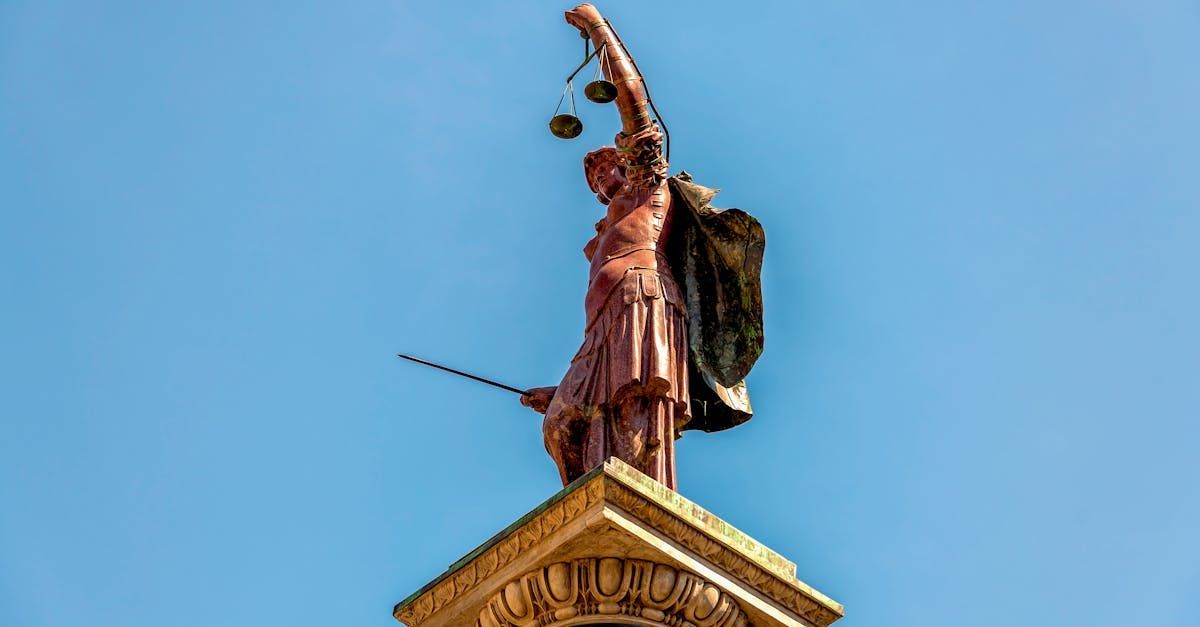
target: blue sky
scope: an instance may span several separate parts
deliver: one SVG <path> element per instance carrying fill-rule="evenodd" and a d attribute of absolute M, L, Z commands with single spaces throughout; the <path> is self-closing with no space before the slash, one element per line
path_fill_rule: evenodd
<path fill-rule="evenodd" d="M 560 487 L 541 443 L 539 419 L 504 393 L 395 360 L 406 350 L 522 386 L 555 384 L 579 343 L 587 267 L 580 251 L 601 211 L 582 182 L 580 158 L 618 130 L 614 108 L 580 102 L 587 130 L 573 143 L 552 138 L 545 125 L 581 46 L 555 2 L 0 2 L 0 345 L 0 625 L 392 625 L 390 606 Z M 723 191 L 717 204 L 747 208 L 766 225 L 766 352 L 749 379 L 758 416 L 729 433 L 687 436 L 678 444 L 681 492 L 797 562 L 801 578 L 848 606 L 843 625 L 1200 625 L 1200 330 L 1200 71 L 1200 8 L 1192 1 L 837 2 L 610 2 L 601 4 L 637 57 L 672 133 L 672 165 Z"/>

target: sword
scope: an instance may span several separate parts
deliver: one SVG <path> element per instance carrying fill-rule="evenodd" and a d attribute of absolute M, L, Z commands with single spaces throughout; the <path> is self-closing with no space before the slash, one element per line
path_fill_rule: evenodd
<path fill-rule="evenodd" d="M 442 370 L 499 388 L 525 396 L 529 394 L 529 391 L 520 389 L 454 369 L 405 354 L 397 354 L 398 357 L 424 365 Z"/>

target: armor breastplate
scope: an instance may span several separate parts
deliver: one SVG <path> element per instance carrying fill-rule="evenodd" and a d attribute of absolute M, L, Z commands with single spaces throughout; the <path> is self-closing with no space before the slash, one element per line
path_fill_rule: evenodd
<path fill-rule="evenodd" d="M 667 220 L 668 198 L 666 187 L 664 186 L 653 192 L 646 202 L 632 209 L 606 227 L 593 258 L 593 267 L 596 271 L 602 266 L 638 251 L 654 251 L 660 254 L 666 242 L 665 229 Z"/>

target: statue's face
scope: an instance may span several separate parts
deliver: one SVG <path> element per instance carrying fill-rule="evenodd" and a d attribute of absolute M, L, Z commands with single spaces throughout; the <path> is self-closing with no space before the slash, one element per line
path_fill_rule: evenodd
<path fill-rule="evenodd" d="M 626 181 L 623 169 L 617 165 L 613 164 L 606 164 L 596 169 L 593 174 L 593 178 L 597 192 L 597 196 L 603 204 L 607 204 L 620 190 L 625 185 Z"/>

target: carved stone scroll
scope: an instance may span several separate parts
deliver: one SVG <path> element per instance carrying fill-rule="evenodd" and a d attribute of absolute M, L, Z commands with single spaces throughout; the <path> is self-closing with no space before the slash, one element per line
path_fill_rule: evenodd
<path fill-rule="evenodd" d="M 637 624 L 671 627 L 752 627 L 746 615 L 732 597 L 710 582 L 692 573 L 650 561 L 614 558 L 588 558 L 552 564 L 529 572 L 509 582 L 491 598 L 480 613 L 475 627 L 509 627 L 575 625 L 586 619 L 604 620 L 639 619 Z"/>

